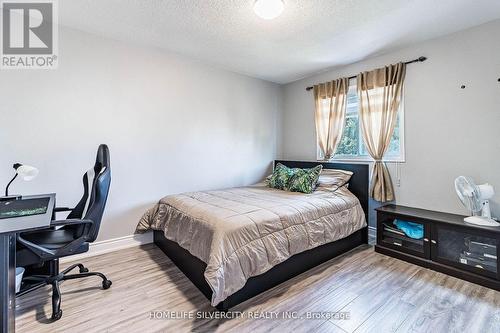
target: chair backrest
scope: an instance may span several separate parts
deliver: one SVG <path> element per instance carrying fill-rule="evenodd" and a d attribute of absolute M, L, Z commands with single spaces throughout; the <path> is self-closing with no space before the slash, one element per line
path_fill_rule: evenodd
<path fill-rule="evenodd" d="M 95 165 L 83 175 L 83 179 L 84 193 L 81 199 L 74 209 L 70 213 L 67 218 L 70 219 L 88 219 L 93 221 L 92 227 L 83 225 L 75 226 L 66 226 L 65 229 L 74 229 L 75 233 L 78 237 L 85 235 L 88 242 L 93 242 L 97 238 L 109 191 L 111 179 L 110 156 L 108 146 L 102 143 L 98 149 Z"/>

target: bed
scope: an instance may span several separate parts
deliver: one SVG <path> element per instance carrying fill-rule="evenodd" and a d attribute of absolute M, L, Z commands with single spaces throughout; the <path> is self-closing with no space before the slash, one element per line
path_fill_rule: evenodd
<path fill-rule="evenodd" d="M 238 188 L 187 193 L 164 197 L 158 204 L 145 214 L 138 227 L 139 232 L 153 230 L 155 243 L 204 294 L 218 310 L 224 311 L 309 269 L 367 242 L 368 232 L 366 221 L 368 210 L 368 166 L 362 164 L 324 163 L 297 161 L 274 161 L 290 167 L 310 168 L 322 163 L 324 169 L 340 169 L 354 172 L 348 184 L 333 191 L 318 189 L 311 194 L 298 193 L 271 189 L 262 184 Z"/>

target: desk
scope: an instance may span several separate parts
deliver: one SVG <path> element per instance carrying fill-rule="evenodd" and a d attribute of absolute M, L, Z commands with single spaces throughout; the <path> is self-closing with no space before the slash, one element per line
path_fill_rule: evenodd
<path fill-rule="evenodd" d="M 52 215 L 55 202 L 55 194 L 44 194 L 42 195 L 23 196 L 21 200 L 44 198 L 50 198 L 47 210 L 44 214 L 0 219 L 0 314 L 1 322 L 0 333 L 11 333 L 15 332 L 15 292 L 16 244 L 16 233 L 36 230 L 39 229 L 48 228 L 52 219 Z"/>

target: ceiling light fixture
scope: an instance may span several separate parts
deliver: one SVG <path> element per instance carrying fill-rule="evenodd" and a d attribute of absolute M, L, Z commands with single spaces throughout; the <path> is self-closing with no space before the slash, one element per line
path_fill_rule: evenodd
<path fill-rule="evenodd" d="M 284 9 L 284 4 L 282 0 L 256 0 L 253 8 L 256 15 L 263 19 L 270 20 L 280 16 Z"/>

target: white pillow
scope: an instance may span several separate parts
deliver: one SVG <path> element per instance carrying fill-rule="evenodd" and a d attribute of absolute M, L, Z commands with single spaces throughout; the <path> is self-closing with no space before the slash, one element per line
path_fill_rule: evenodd
<path fill-rule="evenodd" d="M 320 174 L 318 181 L 317 187 L 332 190 L 336 190 L 341 187 L 346 185 L 349 181 L 353 174 L 353 172 L 337 169 L 323 169 Z"/>

